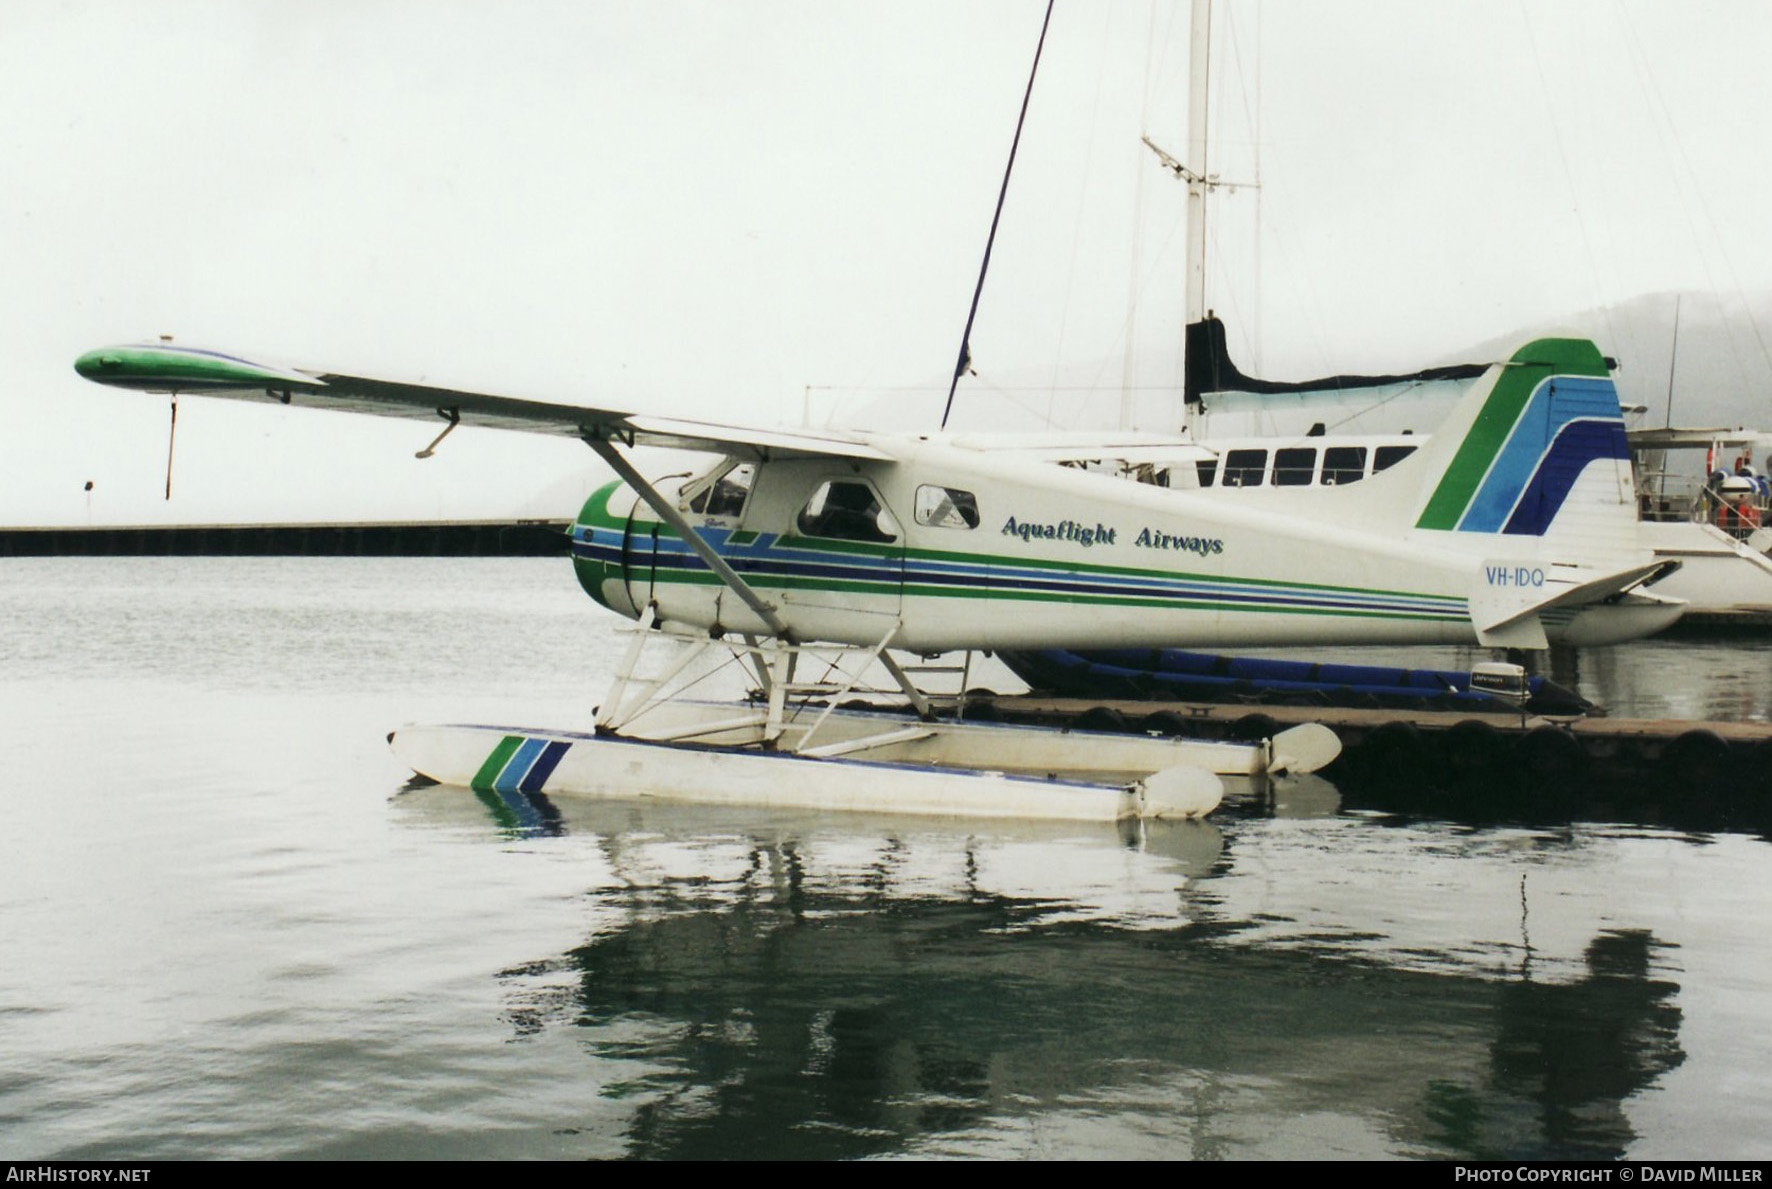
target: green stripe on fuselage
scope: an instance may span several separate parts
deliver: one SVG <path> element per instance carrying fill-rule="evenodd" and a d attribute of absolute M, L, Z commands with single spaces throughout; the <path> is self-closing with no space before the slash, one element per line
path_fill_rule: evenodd
<path fill-rule="evenodd" d="M 1462 609 L 1428 610 L 1402 610 L 1378 608 L 1339 608 L 1302 605 L 1277 598 L 1266 603 L 1222 600 L 1209 594 L 1181 595 L 1104 594 L 1085 592 L 1056 592 L 994 587 L 974 589 L 919 585 L 908 581 L 902 589 L 905 596 L 1029 601 L 1110 607 L 1132 607 L 1165 610 L 1271 613 L 1382 619 L 1463 621 L 1469 614 Z"/>
<path fill-rule="evenodd" d="M 1509 361 L 1417 521 L 1418 529 L 1454 530 L 1537 387 L 1552 375 L 1608 376 L 1605 359 L 1591 341 L 1575 339 L 1541 339 L 1523 346 Z"/>

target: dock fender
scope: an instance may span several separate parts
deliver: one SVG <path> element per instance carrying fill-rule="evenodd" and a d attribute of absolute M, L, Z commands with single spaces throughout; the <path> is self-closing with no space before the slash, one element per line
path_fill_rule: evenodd
<path fill-rule="evenodd" d="M 1358 747 L 1360 768 L 1381 785 L 1398 788 L 1436 781 L 1440 767 L 1438 759 L 1418 728 L 1412 722 L 1392 720 L 1376 727 L 1361 740 Z"/>
<path fill-rule="evenodd" d="M 1700 728 L 1683 732 L 1666 745 L 1661 754 L 1658 765 L 1663 778 L 1678 787 L 1686 789 L 1719 788 L 1729 783 L 1732 777 L 1733 757 L 1729 744 L 1715 732 Z"/>
<path fill-rule="evenodd" d="M 1477 719 L 1466 719 L 1455 724 L 1442 734 L 1440 742 L 1448 767 L 1455 775 L 1474 778 L 1492 775 L 1502 767 L 1507 754 L 1507 742 L 1501 732 L 1490 723 Z"/>
<path fill-rule="evenodd" d="M 1750 787 L 1764 793 L 1772 793 L 1772 739 L 1765 739 L 1752 746 L 1747 755 L 1744 767 L 1744 782 Z"/>
<path fill-rule="evenodd" d="M 1148 715 L 1141 720 L 1139 726 L 1145 733 L 1169 738 L 1189 736 L 1190 732 L 1187 720 L 1174 710 L 1161 710 Z"/>
<path fill-rule="evenodd" d="M 969 700 L 974 696 L 969 693 L 961 708 L 959 716 L 961 721 L 991 723 L 1004 721 L 1003 714 L 994 700 Z"/>
<path fill-rule="evenodd" d="M 1131 730 L 1129 723 L 1121 712 L 1111 707 L 1097 706 L 1084 712 L 1075 720 L 1074 729 L 1081 731 L 1123 734 Z"/>
<path fill-rule="evenodd" d="M 1270 773 L 1302 774 L 1316 772 L 1335 760 L 1341 753 L 1340 737 L 1330 728 L 1320 723 L 1304 723 L 1282 731 L 1272 737 L 1272 753 L 1269 765 Z"/>
<path fill-rule="evenodd" d="M 1571 732 L 1555 726 L 1543 725 L 1531 729 L 1516 742 L 1514 754 L 1519 766 L 1530 776 L 1541 781 L 1567 780 L 1580 775 L 1588 766 L 1589 758 L 1581 742 Z"/>
<path fill-rule="evenodd" d="M 1271 738 L 1277 733 L 1279 724 L 1273 717 L 1263 713 L 1257 712 L 1242 716 L 1233 722 L 1225 734 L 1228 739 L 1239 742 L 1254 742 Z"/>
<path fill-rule="evenodd" d="M 1217 808 L 1223 796 L 1223 784 L 1218 776 L 1201 768 L 1188 765 L 1176 765 L 1148 775 L 1138 785 L 1138 813 L 1140 817 L 1150 819 L 1200 818 Z"/>

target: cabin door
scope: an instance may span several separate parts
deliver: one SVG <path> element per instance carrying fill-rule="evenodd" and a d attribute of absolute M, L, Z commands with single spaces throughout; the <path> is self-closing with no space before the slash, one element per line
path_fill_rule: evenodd
<path fill-rule="evenodd" d="M 790 624 L 805 635 L 873 644 L 898 622 L 901 609 L 905 554 L 905 531 L 878 488 L 868 479 L 855 474 L 806 476 L 796 487 L 795 497 L 780 506 L 790 520 L 778 537 L 759 533 L 759 542 L 767 546 L 766 576 L 759 574 L 758 584 L 773 587 L 770 597 L 779 599 Z"/>

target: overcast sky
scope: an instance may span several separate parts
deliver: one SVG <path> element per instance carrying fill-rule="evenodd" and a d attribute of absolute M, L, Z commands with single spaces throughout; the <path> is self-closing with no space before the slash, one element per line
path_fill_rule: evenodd
<path fill-rule="evenodd" d="M 423 463 L 424 427 L 236 404 L 181 401 L 173 502 L 162 502 L 168 411 L 164 399 L 98 389 L 70 370 L 81 350 L 159 334 L 315 367 L 734 421 L 934 420 L 956 349 L 1044 6 L 1039 0 L 576 3 L 10 0 L 0 32 L 0 297 L 1 523 L 495 515 L 569 509 L 596 470 L 573 444 L 464 430 Z M 1246 186 L 1214 200 L 1211 296 L 1248 368 L 1281 377 L 1426 365 L 1503 334 L 1554 328 L 1590 308 L 1633 383 L 1665 390 L 1667 327 L 1644 315 L 1610 326 L 1605 313 L 1646 292 L 1689 291 L 1684 317 L 1737 316 L 1772 285 L 1772 6 L 1682 0 L 1236 2 L 1216 4 L 1213 169 Z M 1109 424 L 1130 389 L 1144 425 L 1167 416 L 1178 371 L 1183 194 L 1138 141 L 1142 133 L 1184 156 L 1187 5 L 1059 1 L 972 345 L 979 378 L 962 387 L 959 425 Z M 1755 392 L 1772 425 L 1772 362 L 1752 331 L 1736 333 L 1703 383 Z"/>

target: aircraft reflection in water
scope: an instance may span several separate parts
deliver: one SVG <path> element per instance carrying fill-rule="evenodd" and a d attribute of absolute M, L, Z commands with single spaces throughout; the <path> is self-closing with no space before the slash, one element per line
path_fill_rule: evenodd
<path fill-rule="evenodd" d="M 1286 937 L 1228 881 L 1239 865 L 1288 878 L 1265 836 L 1241 856 L 1216 825 L 1188 822 L 1110 830 L 849 823 L 843 831 L 803 819 L 668 816 L 640 807 L 570 807 L 565 822 L 542 800 L 527 822 L 502 803 L 495 815 L 508 830 L 594 834 L 609 867 L 587 899 L 598 922 L 591 940 L 564 955 L 506 972 L 508 1013 L 521 1037 L 575 1025 L 596 1058 L 653 1070 L 603 1089 L 636 1105 L 625 1136 L 631 1156 L 669 1158 L 1078 1153 L 1079 1143 L 1119 1156 L 1385 1156 L 1618 1158 L 1635 1137 L 1622 1105 L 1684 1059 L 1664 944 L 1643 929 L 1594 930 L 1569 945 L 1568 921 L 1540 926 L 1566 953 L 1509 946 L 1506 967 L 1469 957 L 1486 943 L 1482 906 L 1465 913 L 1463 941 L 1340 934 L 1300 920 Z M 1516 873 L 1504 890 L 1518 932 L 1525 890 Z"/>

